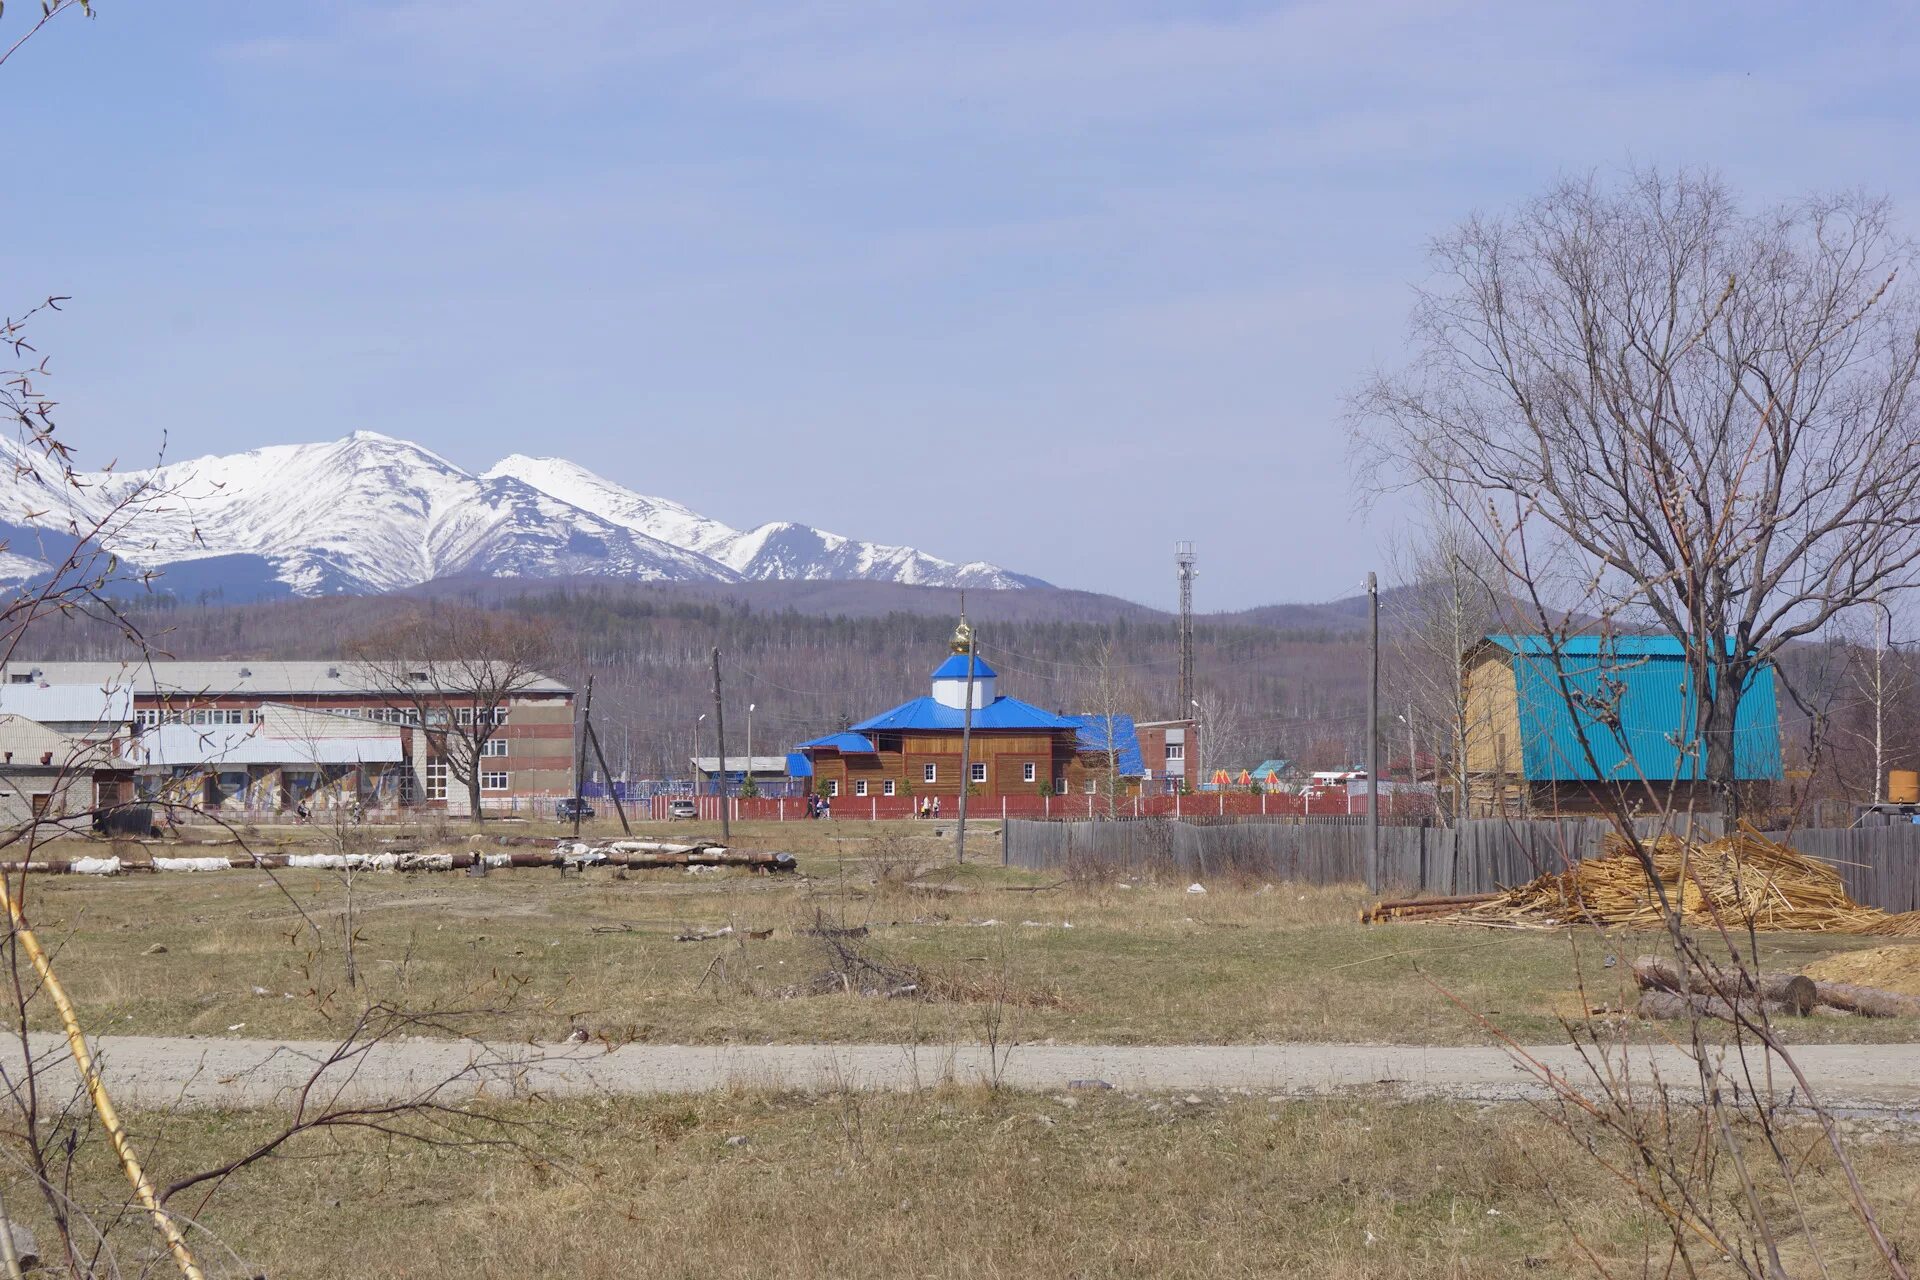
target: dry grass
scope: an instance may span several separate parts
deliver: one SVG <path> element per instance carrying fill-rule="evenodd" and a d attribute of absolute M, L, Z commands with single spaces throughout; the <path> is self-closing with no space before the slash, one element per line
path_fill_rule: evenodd
<path fill-rule="evenodd" d="M 1033 876 L 989 866 L 952 867 L 950 843 L 932 837 L 933 824 L 796 823 L 743 828 L 736 844 L 797 851 L 804 874 L 787 880 L 741 873 L 512 871 L 476 879 L 457 874 L 359 875 L 356 886 L 362 992 L 344 990 L 341 959 L 342 882 L 326 872 L 34 880 L 31 905 L 92 1028 L 145 1033 L 328 1036 L 344 1008 L 370 993 L 408 1005 L 475 1002 L 512 1007 L 477 1030 L 555 1040 L 577 1026 L 607 1038 L 661 1041 L 979 1041 L 992 1018 L 1001 1039 L 1139 1043 L 1291 1040 L 1465 1043 L 1484 1040 L 1483 1028 L 1433 989 L 1436 984 L 1522 1039 L 1555 1041 L 1581 974 L 1594 1001 L 1631 1004 L 1626 967 L 1638 943 L 1591 933 L 1490 933 L 1425 925 L 1357 926 L 1360 889 L 1214 883 L 1204 895 L 1175 883 Z M 790 998 L 833 967 L 820 942 L 797 931 L 822 923 L 871 929 L 861 948 L 886 966 L 922 979 L 917 1000 L 845 994 Z M 1763 936 L 1764 967 L 1792 969 L 1865 940 L 1782 933 Z M 1920 1039 L 1910 1020 L 1821 1022 L 1788 1025 L 1788 1034 L 1808 1039 Z M 675 943 L 678 934 L 728 926 L 737 932 L 719 941 Z"/>
<path fill-rule="evenodd" d="M 571 1103 L 513 1110 L 542 1159 L 430 1150 L 350 1136 L 315 1138 L 301 1158 L 259 1166 L 230 1183 L 204 1220 L 240 1257 L 275 1280 L 315 1277 L 630 1277 L 977 1277 L 981 1276 L 1413 1278 L 1591 1274 L 1561 1212 L 1615 1274 L 1641 1274 L 1644 1247 L 1657 1274 L 1664 1254 L 1628 1195 L 1527 1109 L 1367 1101 L 1275 1103 L 1249 1096 L 1159 1097 L 1090 1092 L 1048 1097 L 951 1090 L 909 1095 L 731 1096 Z M 153 1165 L 163 1173 L 202 1165 L 269 1123 L 257 1114 L 136 1118 Z M 1915 1149 L 1899 1139 L 1868 1135 L 1855 1142 L 1855 1156 L 1896 1242 L 1920 1245 Z M 1832 1175 L 1814 1154 L 1806 1174 L 1810 1218 L 1822 1225 L 1832 1275 L 1874 1274 L 1855 1250 Z M 105 1203 L 119 1199 L 107 1170 L 88 1165 L 87 1178 Z M 135 1220 L 116 1233 L 134 1253 L 146 1242 Z"/>

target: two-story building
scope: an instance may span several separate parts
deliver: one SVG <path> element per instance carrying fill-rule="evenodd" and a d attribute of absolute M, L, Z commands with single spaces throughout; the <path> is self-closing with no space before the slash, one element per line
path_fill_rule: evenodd
<path fill-rule="evenodd" d="M 572 792 L 574 714 L 572 689 L 543 674 L 515 682 L 498 707 L 478 713 L 432 664 L 421 664 L 420 681 L 433 694 L 409 696 L 390 685 L 390 673 L 349 661 L 252 660 L 88 662 L 15 660 L 0 666 L 0 690 L 18 704 L 127 710 L 137 744 L 126 753 L 140 762 L 143 786 L 162 779 L 194 804 L 263 810 L 290 809 L 307 796 L 341 793 L 350 780 L 355 802 L 377 807 L 414 806 L 461 815 L 469 813 L 468 789 L 448 774 L 444 726 L 472 725 L 474 714 L 492 714 L 497 724 L 481 768 L 481 805 L 488 812 L 530 808 Z"/>

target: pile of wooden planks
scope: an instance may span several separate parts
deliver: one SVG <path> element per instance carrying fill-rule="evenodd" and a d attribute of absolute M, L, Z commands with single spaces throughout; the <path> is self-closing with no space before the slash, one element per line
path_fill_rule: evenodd
<path fill-rule="evenodd" d="M 1653 875 L 1631 843 L 1619 836 L 1609 837 L 1602 856 L 1583 860 L 1499 894 L 1381 902 L 1361 916 L 1364 923 L 1392 920 L 1444 920 L 1492 927 L 1548 929 L 1583 923 L 1606 927 L 1661 928 L 1669 904 L 1693 926 L 1906 937 L 1920 937 L 1920 912 L 1891 914 L 1853 902 L 1835 868 L 1746 827 L 1734 835 L 1702 842 L 1669 834 L 1641 842 Z"/>

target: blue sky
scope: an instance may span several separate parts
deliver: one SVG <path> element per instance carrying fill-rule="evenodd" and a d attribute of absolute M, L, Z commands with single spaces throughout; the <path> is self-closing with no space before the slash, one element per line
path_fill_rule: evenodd
<path fill-rule="evenodd" d="M 61 20 L 0 72 L 12 143 L 0 251 L 0 310 L 71 294 L 68 312 L 35 330 L 83 462 L 177 458 L 373 429 L 413 439 L 477 470 L 509 452 L 559 454 L 737 525 L 785 518 L 1169 605 L 1173 539 L 1199 542 L 1204 609 L 1345 595 L 1391 551 L 1391 515 L 1354 519 L 1340 404 L 1369 368 L 1396 361 L 1427 239 L 1471 211 L 1508 205 L 1565 173 L 1651 163 L 1715 166 L 1757 202 L 1840 185 L 1888 193 L 1915 218 L 1920 34 L 1911 6 L 1449 4 L 647 4 L 610 0 L 101 4 L 97 20 Z M 18 4 L 0 22 L 9 42 L 37 6 Z"/>

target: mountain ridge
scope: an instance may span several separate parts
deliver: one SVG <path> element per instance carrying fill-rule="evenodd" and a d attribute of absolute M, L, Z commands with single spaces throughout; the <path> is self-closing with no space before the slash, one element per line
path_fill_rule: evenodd
<path fill-rule="evenodd" d="M 954 562 L 905 546 L 859 540 L 790 522 L 770 522 L 749 530 L 735 529 L 672 500 L 641 494 L 567 460 L 515 454 L 476 474 L 417 444 L 372 431 L 356 431 L 335 441 L 267 446 L 128 471 L 76 472 L 72 485 L 46 456 L 11 440 L 1 440 L 0 486 L 0 526 L 49 532 L 110 522 L 100 541 L 127 563 L 160 571 L 157 588 L 167 591 L 166 569 L 197 564 L 203 572 L 187 575 L 201 592 L 224 589 L 216 563 L 232 565 L 234 598 L 385 593 L 463 574 L 522 580 L 585 576 L 640 582 L 859 581 L 1004 589 L 1051 585 L 984 561 Z M 0 559 L 0 580 L 20 582 L 52 569 L 16 536 Z"/>

